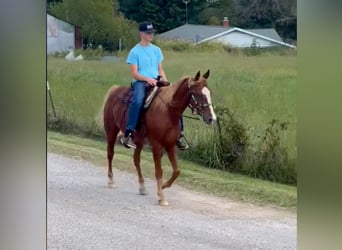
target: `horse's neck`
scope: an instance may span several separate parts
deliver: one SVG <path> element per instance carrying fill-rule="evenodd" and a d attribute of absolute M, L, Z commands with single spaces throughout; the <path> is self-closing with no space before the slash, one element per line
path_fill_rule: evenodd
<path fill-rule="evenodd" d="M 185 79 L 185 80 L 175 85 L 176 89 L 173 95 L 171 103 L 171 107 L 176 110 L 177 110 L 177 113 L 182 114 L 186 108 L 189 102 L 189 94 L 188 79 Z"/>

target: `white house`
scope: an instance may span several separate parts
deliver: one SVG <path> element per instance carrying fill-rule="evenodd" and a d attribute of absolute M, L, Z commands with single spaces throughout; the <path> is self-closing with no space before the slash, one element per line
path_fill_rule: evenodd
<path fill-rule="evenodd" d="M 209 41 L 214 42 L 218 42 L 229 45 L 233 47 L 245 48 L 247 47 L 256 46 L 262 48 L 272 47 L 279 46 L 284 46 L 292 48 L 296 46 L 283 42 L 278 33 L 273 29 L 243 29 L 235 27 L 231 27 L 227 24 L 228 20 L 225 18 L 223 26 L 196 25 L 190 24 L 186 24 L 173 29 L 159 35 L 159 38 L 163 39 L 176 40 L 187 41 L 192 43 L 197 44 Z"/>

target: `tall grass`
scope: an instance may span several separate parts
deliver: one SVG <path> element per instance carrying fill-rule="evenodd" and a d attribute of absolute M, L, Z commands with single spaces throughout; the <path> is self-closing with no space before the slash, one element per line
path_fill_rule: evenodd
<path fill-rule="evenodd" d="M 264 135 L 273 120 L 288 124 L 286 130 L 278 130 L 276 134 L 279 138 L 276 147 L 285 151 L 289 166 L 281 166 L 292 171 L 290 181 L 277 178 L 272 180 L 288 183 L 295 183 L 296 133 L 296 57 L 291 54 L 280 55 L 273 52 L 266 52 L 256 56 L 247 56 L 241 53 L 228 53 L 224 50 L 214 49 L 207 52 L 201 52 L 194 50 L 178 52 L 170 49 L 164 51 L 165 60 L 163 64 L 169 80 L 174 82 L 186 75 L 194 75 L 199 69 L 203 73 L 210 68 L 209 86 L 211 90 L 214 105 L 228 108 L 237 123 L 242 125 L 248 138 L 249 157 L 245 164 L 250 163 L 248 168 L 242 168 L 244 173 L 267 179 L 272 179 L 265 175 L 255 174 L 265 172 L 262 167 L 258 165 L 251 159 L 251 155 L 255 158 L 260 156 Z M 128 67 L 125 62 L 125 55 L 123 55 L 122 60 L 114 62 L 91 61 L 71 62 L 56 58 L 48 57 L 48 79 L 57 110 L 57 119 L 53 118 L 50 105 L 48 115 L 50 129 L 90 136 L 101 136 L 96 128 L 94 119 L 101 106 L 105 93 L 112 84 L 128 85 L 131 80 Z M 213 167 L 213 163 L 216 159 L 209 149 L 215 147 L 215 143 L 210 143 L 211 138 L 215 137 L 215 128 L 198 121 L 190 119 L 185 119 L 185 135 L 192 145 L 191 150 L 181 153 L 181 157 L 197 161 L 201 159 L 213 159 L 209 162 L 202 162 L 205 166 Z M 189 115 L 189 110 L 184 113 Z"/>

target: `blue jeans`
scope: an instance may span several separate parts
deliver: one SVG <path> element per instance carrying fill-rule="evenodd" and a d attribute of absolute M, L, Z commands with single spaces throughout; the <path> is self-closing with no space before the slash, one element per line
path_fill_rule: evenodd
<path fill-rule="evenodd" d="M 139 81 L 135 81 L 133 84 L 133 98 L 132 102 L 129 107 L 128 114 L 128 120 L 127 122 L 125 136 L 128 136 L 128 133 L 135 131 L 138 121 L 140 114 L 140 110 L 141 112 L 145 99 L 146 91 L 148 87 L 148 85 L 144 82 Z"/>

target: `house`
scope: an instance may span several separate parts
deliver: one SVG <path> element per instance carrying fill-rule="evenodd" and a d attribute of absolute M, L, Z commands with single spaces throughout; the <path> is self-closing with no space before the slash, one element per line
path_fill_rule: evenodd
<path fill-rule="evenodd" d="M 211 42 L 219 42 L 234 47 L 245 48 L 253 46 L 264 48 L 279 46 L 284 46 L 292 48 L 296 46 L 283 42 L 276 30 L 271 28 L 265 29 L 243 29 L 236 27 L 230 27 L 228 18 L 224 18 L 222 26 L 199 25 L 187 24 L 180 26 L 176 28 L 160 34 L 158 37 L 161 39 L 186 41 L 192 43 L 197 44 L 210 41 Z"/>
<path fill-rule="evenodd" d="M 50 54 L 56 52 L 68 51 L 80 48 L 83 46 L 82 41 L 82 35 L 79 27 L 73 24 L 58 18 L 47 13 L 47 54 Z"/>

